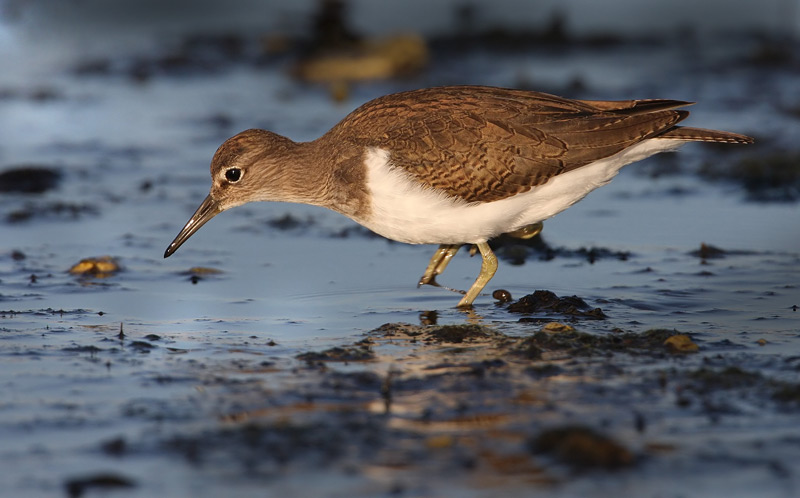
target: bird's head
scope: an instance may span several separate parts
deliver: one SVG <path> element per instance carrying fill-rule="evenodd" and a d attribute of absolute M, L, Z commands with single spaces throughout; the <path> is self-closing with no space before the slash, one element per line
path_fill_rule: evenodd
<path fill-rule="evenodd" d="M 216 215 L 231 208 L 253 201 L 276 201 L 285 200 L 285 178 L 284 159 L 295 144 L 289 139 L 265 130 L 251 129 L 240 133 L 227 140 L 217 149 L 210 166 L 212 184 L 208 195 L 165 251 L 165 258 L 173 253 L 201 227 Z"/>

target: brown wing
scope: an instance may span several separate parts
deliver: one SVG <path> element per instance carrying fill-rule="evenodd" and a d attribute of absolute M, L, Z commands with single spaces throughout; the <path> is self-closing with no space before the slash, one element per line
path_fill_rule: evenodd
<path fill-rule="evenodd" d="M 529 190 L 555 176 L 612 155 L 638 142 L 669 130 L 689 113 L 672 109 L 690 104 L 686 102 L 663 100 L 622 101 L 582 101 L 565 99 L 542 93 L 482 87 L 444 87 L 390 95 L 367 103 L 344 120 L 332 133 L 340 127 L 363 130 L 356 140 L 361 145 L 389 148 L 394 167 L 401 168 L 426 185 L 469 202 L 485 202 L 503 199 Z"/>

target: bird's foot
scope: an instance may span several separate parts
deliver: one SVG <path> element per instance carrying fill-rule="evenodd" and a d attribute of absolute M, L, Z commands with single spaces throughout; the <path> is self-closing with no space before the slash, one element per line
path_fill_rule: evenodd
<path fill-rule="evenodd" d="M 442 287 L 436 280 L 436 274 L 431 274 L 425 273 L 420 279 L 417 285 L 418 288 L 423 285 L 430 285 L 436 287 Z"/>
<path fill-rule="evenodd" d="M 436 276 L 442 273 L 452 258 L 456 253 L 460 246 L 458 245 L 450 245 L 442 244 L 437 249 L 431 259 L 423 275 L 420 279 L 417 286 L 418 287 L 425 284 L 434 286 L 441 287 L 435 280 Z"/>

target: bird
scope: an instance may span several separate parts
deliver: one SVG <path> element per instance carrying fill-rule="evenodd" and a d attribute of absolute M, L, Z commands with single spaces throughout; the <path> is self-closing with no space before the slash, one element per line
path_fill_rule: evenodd
<path fill-rule="evenodd" d="M 254 201 L 278 201 L 308 204 L 334 210 L 386 238 L 408 244 L 439 244 L 418 284 L 439 285 L 435 280 L 463 244 L 476 246 L 482 257 L 480 274 L 456 306 L 469 309 L 496 271 L 499 264 L 487 241 L 503 234 L 530 236 L 541 230 L 541 222 L 570 207 L 595 189 L 610 182 L 623 166 L 661 152 L 672 151 L 688 142 L 751 144 L 753 138 L 736 133 L 677 125 L 690 114 L 684 108 L 694 102 L 664 99 L 612 100 L 576 100 L 534 91 L 482 86 L 442 86 L 385 95 L 361 105 L 315 141 L 298 142 L 264 129 L 248 129 L 226 140 L 215 152 L 210 167 L 212 182 L 210 193 L 164 252 L 166 259 L 205 223 L 223 211 Z"/>

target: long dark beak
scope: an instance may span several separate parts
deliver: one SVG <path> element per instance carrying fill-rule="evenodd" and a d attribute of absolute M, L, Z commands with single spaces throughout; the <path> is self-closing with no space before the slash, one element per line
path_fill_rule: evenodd
<path fill-rule="evenodd" d="M 173 254 L 182 244 L 207 222 L 216 215 L 222 211 L 219 206 L 219 203 L 209 195 L 205 199 L 166 250 L 163 257 L 166 258 Z"/>

